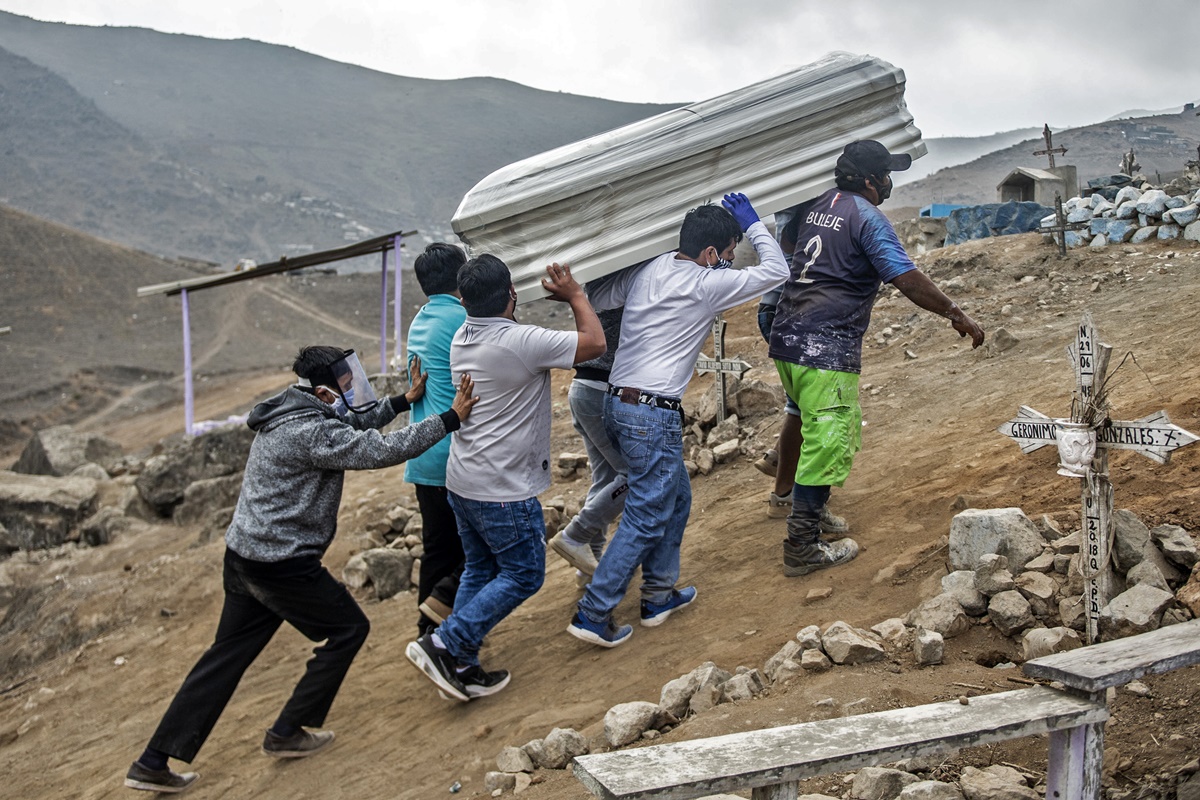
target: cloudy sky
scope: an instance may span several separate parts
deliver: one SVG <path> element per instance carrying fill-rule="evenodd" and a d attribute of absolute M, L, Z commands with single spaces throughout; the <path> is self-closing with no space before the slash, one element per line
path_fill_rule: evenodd
<path fill-rule="evenodd" d="M 704 99 L 812 61 L 832 49 L 873 54 L 906 70 L 908 105 L 926 136 L 979 135 L 1048 123 L 1057 128 L 1095 122 L 1130 109 L 1167 109 L 1200 99 L 1200 61 L 1193 56 L 1200 25 L 1200 3 L 1193 0 L 1154 5 L 1115 0 L 1006 0 L 1000 3 L 955 0 L 446 0 L 419 3 L 403 0 L 0 0 L 0 9 L 44 20 L 93 25 L 137 26 L 215 38 L 249 38 L 283 45 L 394 74 L 439 79 L 492 75 L 539 88 L 629 101 L 682 102 Z"/>

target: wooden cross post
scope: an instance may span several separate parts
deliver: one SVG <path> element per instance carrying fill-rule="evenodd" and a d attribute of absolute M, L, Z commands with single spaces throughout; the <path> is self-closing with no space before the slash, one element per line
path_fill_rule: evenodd
<path fill-rule="evenodd" d="M 1167 463 L 1173 450 L 1197 441 L 1197 436 L 1172 424 L 1164 410 L 1136 421 L 1115 421 L 1108 418 L 1108 405 L 1103 389 L 1112 348 L 1100 342 L 1090 315 L 1086 311 L 1078 328 L 1076 342 L 1066 349 L 1077 379 L 1070 418 L 1053 419 L 1027 406 L 1020 406 L 1017 417 L 1002 424 L 997 431 L 1015 440 L 1026 454 L 1047 445 L 1058 445 L 1061 460 L 1059 474 L 1082 478 L 1081 491 L 1084 542 L 1080 563 L 1081 572 L 1086 581 L 1083 599 L 1088 643 L 1097 641 L 1100 611 L 1108 602 L 1111 589 L 1111 519 L 1113 492 L 1108 473 L 1108 450 L 1113 449 L 1133 450 L 1160 464 Z M 1087 452 L 1089 443 L 1094 455 Z"/>
<path fill-rule="evenodd" d="M 1063 209 L 1061 193 L 1055 192 L 1055 224 L 1047 228 L 1041 228 L 1044 233 L 1057 234 L 1060 257 L 1066 257 L 1066 246 L 1065 233 L 1070 230 L 1079 230 L 1089 226 L 1087 222 L 1073 223 L 1068 223 Z"/>
<path fill-rule="evenodd" d="M 1055 168 L 1055 153 L 1065 155 L 1068 148 L 1062 147 L 1054 148 L 1052 144 L 1052 134 L 1047 124 L 1044 124 L 1043 137 L 1046 144 L 1045 149 L 1033 152 L 1034 155 L 1044 155 L 1048 156 L 1049 166 L 1051 169 Z"/>
<path fill-rule="evenodd" d="M 725 359 L 724 342 L 726 323 L 723 318 L 719 313 L 713 321 L 714 358 L 710 359 L 702 355 L 698 359 L 696 365 L 696 372 L 716 372 L 718 383 L 718 422 L 726 418 L 726 408 L 727 374 L 735 373 L 739 378 L 751 368 L 749 364 L 739 359 Z"/>

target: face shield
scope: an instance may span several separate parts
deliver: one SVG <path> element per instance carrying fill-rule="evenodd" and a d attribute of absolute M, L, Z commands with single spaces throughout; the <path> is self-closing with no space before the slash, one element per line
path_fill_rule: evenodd
<path fill-rule="evenodd" d="M 362 413 L 372 410 L 379 402 L 363 368 L 354 350 L 348 350 L 341 359 L 329 365 L 335 384 L 326 388 L 337 393 L 347 409 L 357 413 Z"/>

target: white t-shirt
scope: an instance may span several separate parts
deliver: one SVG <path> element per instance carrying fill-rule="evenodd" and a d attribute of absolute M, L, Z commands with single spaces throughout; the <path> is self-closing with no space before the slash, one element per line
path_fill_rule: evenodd
<path fill-rule="evenodd" d="M 446 472 L 446 487 L 460 496 L 479 501 L 508 502 L 528 499 L 546 490 L 550 484 L 550 435 L 551 431 L 550 368 L 571 369 L 578 342 L 577 332 L 555 331 L 531 325 L 521 325 L 504 318 L 469 317 L 453 337 L 450 355 L 451 372 L 456 386 L 463 373 L 471 374 L 479 401 L 453 437 Z"/>
<path fill-rule="evenodd" d="M 760 265 L 744 269 L 711 269 L 677 257 L 677 252 L 664 254 L 638 269 L 628 270 L 588 295 L 597 311 L 624 305 L 620 343 L 609 378 L 612 386 L 633 387 L 654 395 L 681 398 L 692 375 L 696 360 L 717 314 L 755 298 L 789 278 L 789 268 L 780 247 L 761 221 L 751 226 L 747 233 L 758 254 Z"/>

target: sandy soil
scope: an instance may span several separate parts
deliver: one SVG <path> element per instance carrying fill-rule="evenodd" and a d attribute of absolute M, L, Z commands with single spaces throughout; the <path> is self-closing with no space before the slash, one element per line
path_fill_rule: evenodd
<path fill-rule="evenodd" d="M 1021 506 L 1030 517 L 1048 513 L 1065 526 L 1078 522 L 1078 484 L 1054 474 L 1055 455 L 1043 450 L 1027 456 L 994 430 L 1024 403 L 1056 417 L 1069 410 L 1071 380 L 1065 349 L 1085 308 L 1119 361 L 1132 352 L 1111 386 L 1115 418 L 1132 420 L 1164 407 L 1182 427 L 1200 432 L 1200 249 L 1183 242 L 1073 253 L 1062 259 L 1035 234 L 944 249 L 920 262 L 990 333 L 1004 326 L 1020 343 L 1005 352 L 973 351 L 940 320 L 886 293 L 877 306 L 863 361 L 864 449 L 847 484 L 834 492 L 832 508 L 847 518 L 865 552 L 847 566 L 795 580 L 782 577 L 782 521 L 765 518 L 766 479 L 752 467 L 753 452 L 694 481 L 695 498 L 683 552 L 683 581 L 699 587 L 699 602 L 658 629 L 636 628 L 631 642 L 611 652 L 587 646 L 564 633 L 577 595 L 571 569 L 551 554 L 545 587 L 491 634 L 483 663 L 514 673 L 508 690 L 465 706 L 444 701 L 402 655 L 415 630 L 414 598 L 405 595 L 381 603 L 362 597 L 374 629 L 327 721 L 339 738 L 329 754 L 296 763 L 277 764 L 258 753 L 261 737 L 301 671 L 309 643 L 285 628 L 249 672 L 193 767 L 204 776 L 190 797 L 434 798 L 459 781 L 463 796 L 483 796 L 483 776 L 499 751 L 567 726 L 598 736 L 605 710 L 618 702 L 658 699 L 661 685 L 709 659 L 727 669 L 759 666 L 803 626 L 842 620 L 865 627 L 904 613 L 935 592 L 946 570 L 944 538 L 956 508 Z M 188 669 L 212 637 L 221 603 L 219 542 L 196 547 L 197 530 L 165 525 L 123 537 L 106 547 L 22 561 L 8 570 L 26 590 L 21 630 L 0 640 L 0 647 L 35 648 L 39 638 L 76 636 L 75 646 L 21 674 L 0 675 L 0 773 L 11 798 L 128 797 L 120 782 Z M 724 705 L 688 720 L 664 738 L 671 741 L 808 720 L 821 713 L 813 703 L 831 697 L 843 713 L 858 713 L 1019 686 L 1019 669 L 991 669 L 991 664 L 1019 658 L 1018 649 L 988 626 L 947 642 L 945 665 L 919 670 L 904 652 L 883 663 L 799 677 L 751 702 Z M 1173 771 L 1200 755 L 1196 671 L 1184 670 L 1148 681 L 1150 698 L 1119 693 L 1108 729 L 1108 785 L 1125 788 Z M 1163 467 L 1124 451 L 1111 458 L 1117 506 L 1131 508 L 1149 524 L 1173 523 L 1200 531 L 1200 448 L 1190 448 Z M 325 561 L 336 574 L 361 543 L 359 532 L 411 492 L 396 469 L 349 475 L 339 534 Z M 946 760 L 938 774 L 952 778 L 965 764 L 1009 763 L 1039 777 L 1046 767 L 1045 740 L 1031 739 L 963 752 Z M 129 421 L 106 415 L 95 424 L 135 451 L 178 429 L 182 410 L 173 405 Z M 216 377 L 200 396 L 205 412 L 225 413 L 224 403 L 246 402 L 287 378 L 271 371 L 252 381 Z M 730 313 L 727 352 L 750 360 L 760 378 L 772 375 L 749 305 Z M 568 772 L 539 772 L 530 799 L 590 797 Z M 578 449 L 566 407 L 566 373 L 555 376 L 555 451 Z M 773 414 L 752 420 L 760 446 L 769 442 L 779 420 Z M 841 777 L 811 780 L 803 791 L 842 794 Z M 586 479 L 556 484 L 543 498 L 584 494 Z M 636 618 L 636 596 L 617 609 L 620 622 Z M 892 326 L 891 345 L 875 345 L 875 335 Z M 809 592 L 828 587 L 830 597 L 808 601 Z"/>

